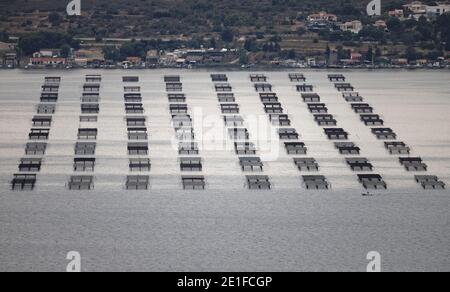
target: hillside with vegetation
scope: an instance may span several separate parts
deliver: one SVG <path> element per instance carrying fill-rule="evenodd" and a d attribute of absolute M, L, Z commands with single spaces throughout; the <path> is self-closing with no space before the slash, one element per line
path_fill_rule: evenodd
<path fill-rule="evenodd" d="M 352 20 L 356 18 L 364 18 L 365 6 L 368 1 L 354 0 L 214 0 L 82 0 L 83 17 L 66 17 L 65 12 L 65 6 L 70 1 L 32 0 L 23 0 L 7 1 L 3 0 L 0 5 L 0 27 L 13 32 L 27 32 L 47 30 L 62 32 L 66 32 L 79 37 L 119 37 L 123 38 L 161 35 L 194 34 L 220 31 L 225 27 L 235 28 L 243 31 L 254 30 L 265 32 L 269 32 L 280 26 L 289 26 L 297 20 L 303 20 L 310 13 L 323 10 L 339 15 L 344 20 Z M 391 9 L 401 7 L 407 1 L 397 0 L 384 0 L 385 9 Z M 42 13 L 49 12 L 49 23 L 43 21 L 42 14 L 36 13 L 37 10 Z M 36 12 L 35 18 L 31 17 Z"/>
<path fill-rule="evenodd" d="M 18 53 L 23 56 L 29 56 L 40 49 L 49 47 L 61 49 L 63 56 L 69 56 L 70 50 L 91 44 L 101 48 L 106 60 L 122 61 L 131 56 L 145 58 L 150 50 L 167 52 L 179 49 L 230 49 L 238 51 L 239 63 L 256 63 L 283 60 L 296 60 L 314 57 L 329 59 L 353 59 L 355 53 L 362 54 L 362 60 L 373 61 L 380 58 L 405 58 L 409 60 L 447 58 L 450 50 L 450 15 L 446 14 L 434 19 L 406 17 L 402 18 L 393 17 L 386 12 L 402 8 L 412 0 L 383 0 L 383 15 L 378 17 L 368 17 L 365 11 L 368 0 L 159 0 L 82 0 L 82 16 L 74 17 L 67 16 L 65 10 L 69 0 L 18 0 L 12 1 L 0 0 L 0 41 L 7 41 L 11 35 L 18 38 Z M 312 28 L 308 16 L 321 11 L 336 15 L 338 21 L 326 25 L 325 29 Z M 353 22 L 360 23 L 361 28 L 356 31 L 342 29 L 340 25 Z M 424 5 L 436 5 L 435 1 L 425 0 Z"/>

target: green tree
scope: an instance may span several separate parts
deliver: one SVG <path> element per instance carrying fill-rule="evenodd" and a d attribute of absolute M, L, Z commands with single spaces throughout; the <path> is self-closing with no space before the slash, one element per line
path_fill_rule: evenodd
<path fill-rule="evenodd" d="M 249 60 L 247 51 L 243 50 L 240 50 L 239 55 L 239 61 L 241 65 L 245 65 L 249 63 Z"/>
<path fill-rule="evenodd" d="M 408 47 L 405 53 L 405 55 L 409 62 L 410 61 L 414 61 L 418 59 L 418 55 L 416 49 L 413 47 Z"/>
<path fill-rule="evenodd" d="M 106 60 L 111 60 L 115 62 L 121 61 L 120 51 L 117 48 L 113 47 L 104 47 L 103 52 L 104 55 Z"/>
<path fill-rule="evenodd" d="M 0 41 L 3 42 L 8 42 L 9 40 L 9 36 L 7 32 L 5 31 L 0 31 Z"/>
<path fill-rule="evenodd" d="M 60 49 L 61 49 L 61 55 L 66 58 L 70 55 L 71 49 L 71 47 L 67 44 L 63 44 L 65 45 L 62 45 Z"/>
<path fill-rule="evenodd" d="M 440 36 L 441 42 L 446 45 L 444 46 L 445 50 L 450 51 L 450 13 L 447 13 L 442 15 L 437 19 L 436 24 L 436 29 Z"/>
<path fill-rule="evenodd" d="M 374 59 L 374 55 L 373 48 L 371 47 L 369 47 L 367 52 L 366 55 L 366 60 L 370 62 L 372 62 Z"/>
<path fill-rule="evenodd" d="M 79 49 L 79 41 L 73 39 L 71 36 L 64 34 L 49 32 L 38 32 L 40 33 L 35 33 L 23 35 L 19 40 L 18 45 L 19 49 L 26 55 L 31 55 L 31 54 L 44 48 L 50 48 L 61 49 L 65 45 L 75 49 Z"/>
<path fill-rule="evenodd" d="M 234 32 L 232 30 L 227 28 L 228 29 L 223 30 L 221 34 L 221 37 L 224 42 L 229 43 L 233 42 L 234 40 Z"/>
<path fill-rule="evenodd" d="M 403 30 L 403 25 L 401 21 L 397 18 L 391 17 L 391 19 L 390 17 L 386 23 L 389 30 L 393 32 L 399 32 Z"/>
<path fill-rule="evenodd" d="M 48 19 L 49 21 L 54 27 L 60 25 L 62 21 L 62 17 L 57 12 L 53 12 L 49 14 Z"/>
<path fill-rule="evenodd" d="M 247 38 L 244 44 L 245 51 L 246 50 L 250 52 L 256 52 L 260 50 L 260 49 L 255 39 L 253 38 Z"/>

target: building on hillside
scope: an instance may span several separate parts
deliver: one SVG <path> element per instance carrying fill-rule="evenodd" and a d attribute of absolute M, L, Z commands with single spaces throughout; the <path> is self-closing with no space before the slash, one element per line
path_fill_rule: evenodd
<path fill-rule="evenodd" d="M 158 51 L 156 50 L 149 50 L 146 55 L 146 65 L 149 67 L 154 67 L 158 65 L 160 61 L 160 57 Z"/>
<path fill-rule="evenodd" d="M 187 63 L 192 64 L 203 63 L 205 55 L 206 50 L 187 50 L 184 57 Z"/>
<path fill-rule="evenodd" d="M 44 67 L 55 67 L 62 66 L 66 64 L 66 59 L 64 58 L 59 58 L 39 57 L 32 57 L 34 58 L 30 58 L 29 66 Z"/>
<path fill-rule="evenodd" d="M 391 11 L 389 11 L 388 14 L 391 18 L 392 17 L 402 19 L 404 19 L 404 10 L 400 9 L 396 9 Z"/>
<path fill-rule="evenodd" d="M 392 59 L 391 62 L 392 65 L 401 66 L 409 65 L 408 64 L 408 60 L 405 58 L 395 58 L 397 59 Z"/>
<path fill-rule="evenodd" d="M 83 49 L 81 50 L 75 51 L 72 56 L 72 62 L 74 66 L 79 67 L 99 67 L 105 64 L 105 59 L 104 55 L 101 50 L 89 50 Z"/>
<path fill-rule="evenodd" d="M 59 49 L 42 49 L 38 52 L 36 52 L 33 54 L 33 58 L 57 58 L 61 56 L 61 50 Z"/>
<path fill-rule="evenodd" d="M 357 20 L 355 20 L 353 21 L 344 23 L 340 25 L 340 29 L 343 31 L 348 31 L 352 32 L 356 34 L 360 32 L 362 30 L 363 26 L 362 22 Z"/>
<path fill-rule="evenodd" d="M 322 21 L 337 22 L 338 18 L 337 19 L 337 15 L 328 13 L 323 11 L 318 13 L 309 15 L 307 19 L 307 20 L 311 22 L 318 21 Z"/>
<path fill-rule="evenodd" d="M 414 14 L 418 14 L 425 13 L 426 11 L 426 6 L 428 6 L 424 4 L 420 1 L 414 1 L 410 3 L 403 5 L 404 8 Z"/>
<path fill-rule="evenodd" d="M 122 62 L 122 64 L 123 68 L 127 69 L 130 68 L 143 67 L 144 64 L 145 66 L 145 63 L 143 63 L 142 58 L 133 56 L 129 57 L 127 57 L 125 61 Z"/>
<path fill-rule="evenodd" d="M 383 30 L 387 30 L 387 26 L 386 22 L 382 20 L 379 20 L 375 22 L 374 25 L 376 27 L 379 29 Z"/>
<path fill-rule="evenodd" d="M 361 61 L 363 57 L 361 53 L 358 53 L 352 52 L 350 58 L 352 60 L 357 61 Z"/>
<path fill-rule="evenodd" d="M 205 63 L 221 63 L 225 61 L 226 56 L 229 52 L 221 50 L 210 50 L 212 51 L 207 51 L 205 55 L 205 60 L 204 58 Z"/>
<path fill-rule="evenodd" d="M 0 52 L 4 51 L 8 52 L 10 51 L 14 51 L 16 48 L 16 44 L 14 43 L 10 43 L 0 42 Z"/>
<path fill-rule="evenodd" d="M 450 11 L 450 3 L 438 3 L 438 5 L 436 6 L 426 6 L 426 15 L 428 19 L 434 20 L 440 16 L 446 13 L 449 13 Z"/>
<path fill-rule="evenodd" d="M 407 4 L 403 6 L 409 16 L 417 20 L 421 17 L 423 16 L 426 17 L 427 9 L 427 5 L 426 5 L 419 1 L 414 1 L 411 3 Z"/>

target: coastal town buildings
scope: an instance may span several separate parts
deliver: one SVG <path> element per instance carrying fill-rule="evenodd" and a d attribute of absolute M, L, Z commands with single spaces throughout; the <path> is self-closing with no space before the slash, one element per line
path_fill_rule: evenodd
<path fill-rule="evenodd" d="M 311 22 L 316 21 L 322 21 L 337 22 L 338 20 L 338 19 L 337 15 L 329 13 L 323 11 L 315 14 L 312 14 L 308 16 L 307 20 Z"/>
<path fill-rule="evenodd" d="M 341 30 L 344 31 L 349 31 L 356 34 L 360 32 L 363 28 L 363 26 L 362 22 L 358 20 L 353 20 L 355 21 L 346 22 L 340 25 Z"/>

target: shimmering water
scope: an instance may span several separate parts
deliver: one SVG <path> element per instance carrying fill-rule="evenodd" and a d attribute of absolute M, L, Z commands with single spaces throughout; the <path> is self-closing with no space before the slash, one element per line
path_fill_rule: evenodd
<path fill-rule="evenodd" d="M 314 120 L 285 72 L 265 72 L 280 100 L 309 150 L 308 157 L 315 157 L 332 186 L 330 191 L 306 191 L 302 186 L 299 172 L 278 141 L 272 142 L 264 173 L 270 176 L 274 190 L 261 192 L 251 192 L 244 189 L 245 180 L 234 151 L 227 149 L 209 149 L 208 134 L 224 132 L 218 100 L 208 72 L 204 71 L 0 71 L 0 270 L 65 270 L 65 253 L 75 249 L 82 253 L 85 270 L 260 270 L 264 271 L 303 270 L 365 270 L 367 251 L 376 250 L 381 253 L 385 270 L 450 270 L 449 191 L 422 191 L 413 179 L 414 173 L 407 173 L 395 157 L 388 155 L 382 143 L 374 137 L 328 80 L 326 71 L 304 71 L 308 83 L 313 84 L 340 126 L 350 133 L 350 139 L 362 147 L 361 155 L 369 159 L 388 184 L 389 190 L 377 192 L 379 197 L 361 198 L 362 189 L 354 174 Z M 346 78 L 404 142 L 411 146 L 413 156 L 421 156 L 429 166 L 429 174 L 436 175 L 446 183 L 450 183 L 450 74 L 443 71 L 346 71 Z M 182 192 L 177 152 L 172 146 L 173 130 L 170 123 L 169 107 L 163 77 L 167 74 L 181 74 L 187 102 L 194 115 L 196 133 L 204 133 L 205 147 L 201 153 L 208 190 L 201 192 Z M 60 95 L 42 170 L 39 174 L 36 191 L 27 193 L 11 192 L 9 184 L 22 156 L 43 81 L 46 75 L 62 75 Z M 85 74 L 103 74 L 99 121 L 94 124 L 99 130 L 95 176 L 95 192 L 67 192 L 66 183 L 72 174 L 73 152 L 78 127 L 91 126 L 79 122 L 81 93 Z M 123 75 L 139 75 L 148 130 L 150 134 L 151 190 L 143 192 L 128 192 L 123 189 L 128 173 L 127 141 L 122 80 Z M 255 117 L 262 116 L 260 127 L 268 126 L 261 102 L 248 77 L 249 72 L 226 72 L 251 134 L 260 133 L 250 123 Z"/>

